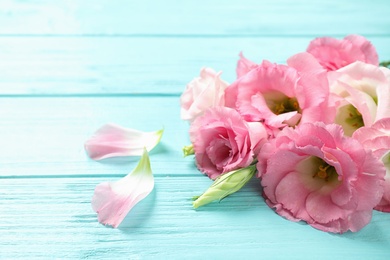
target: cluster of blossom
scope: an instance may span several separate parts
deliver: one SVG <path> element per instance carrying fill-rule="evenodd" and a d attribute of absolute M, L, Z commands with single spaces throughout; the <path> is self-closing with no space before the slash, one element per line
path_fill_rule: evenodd
<path fill-rule="evenodd" d="M 309 44 L 306 51 L 290 57 L 284 66 L 264 60 L 260 65 L 246 59 L 241 53 L 237 66 L 237 79 L 230 84 L 221 79 L 221 74 L 209 68 L 202 69 L 200 75 L 189 83 L 181 97 L 181 118 L 190 122 L 189 134 L 192 145 L 184 148 L 186 154 L 194 153 L 197 168 L 216 182 L 209 189 L 194 201 L 194 207 L 199 207 L 216 199 L 220 199 L 238 190 L 254 175 L 259 178 L 266 204 L 282 216 L 293 221 L 304 221 L 315 228 L 329 232 L 341 233 L 349 231 L 357 232 L 371 221 L 373 209 L 390 213 L 390 69 L 380 66 L 376 49 L 367 39 L 358 35 L 350 35 L 341 40 L 328 37 L 314 39 Z"/>

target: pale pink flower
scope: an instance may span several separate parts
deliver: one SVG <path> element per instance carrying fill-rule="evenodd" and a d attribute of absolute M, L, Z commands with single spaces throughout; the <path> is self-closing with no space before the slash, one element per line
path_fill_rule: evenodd
<path fill-rule="evenodd" d="M 225 106 L 236 108 L 246 121 L 255 122 L 263 122 L 271 130 L 271 135 L 275 135 L 282 128 L 286 126 L 294 126 L 301 123 L 321 121 L 328 123 L 333 121 L 334 117 L 334 109 L 329 104 L 329 88 L 325 70 L 316 68 L 311 70 L 299 71 L 292 66 L 299 64 L 299 60 L 304 58 L 305 54 L 300 58 L 296 57 L 290 66 L 275 64 L 265 61 L 239 78 L 225 90 Z"/>
<path fill-rule="evenodd" d="M 365 149 L 357 140 L 344 136 L 342 128 L 336 124 L 326 125 L 322 123 L 307 123 L 293 128 L 289 127 L 282 130 L 276 138 L 264 144 L 259 154 L 257 168 L 262 178 L 263 194 L 268 205 L 276 210 L 278 214 L 292 221 L 305 221 L 313 227 L 327 232 L 342 233 L 349 230 L 356 232 L 368 224 L 372 216 L 373 207 L 379 202 L 383 194 L 383 186 L 385 171 L 383 164 L 369 151 Z"/>
<path fill-rule="evenodd" d="M 92 201 L 92 208 L 98 215 L 98 221 L 105 225 L 110 225 L 115 228 L 119 226 L 128 213 L 134 206 L 148 195 L 150 194 L 154 187 L 154 180 L 150 165 L 149 157 L 145 148 L 143 155 L 135 169 L 129 174 L 123 178 L 115 182 L 103 182 L 96 186 Z"/>
<path fill-rule="evenodd" d="M 311 41 L 307 49 L 307 52 L 313 55 L 326 70 L 333 71 L 343 67 L 356 61 L 360 61 L 378 66 L 379 62 L 378 55 L 374 46 L 364 37 L 359 35 L 347 35 L 344 39 L 340 40 L 334 38 L 328 37 L 317 38 Z"/>
<path fill-rule="evenodd" d="M 356 139 L 364 145 L 364 147 L 369 149 L 373 151 L 374 155 L 382 161 L 386 169 L 386 173 L 384 187 L 384 193 L 382 198 L 378 205 L 374 209 L 385 212 L 390 212 L 390 118 L 385 118 L 376 122 L 370 127 L 363 127 L 354 132 L 352 137 Z"/>
<path fill-rule="evenodd" d="M 267 134 L 265 129 L 261 123 L 256 123 L 250 124 L 244 121 L 237 111 L 233 109 L 224 107 L 215 107 L 206 111 L 205 114 L 199 117 L 191 124 L 189 133 L 191 141 L 194 147 L 196 163 L 200 171 L 208 175 L 211 179 L 215 179 L 220 175 L 227 172 L 246 167 L 252 163 L 255 152 L 259 150 L 261 146 L 267 139 Z"/>
<path fill-rule="evenodd" d="M 194 79 L 187 85 L 185 90 L 182 94 L 180 98 L 181 108 L 181 118 L 184 120 L 193 121 L 197 117 L 203 114 L 205 110 L 211 107 L 224 106 L 224 92 L 228 84 L 228 83 L 220 79 L 221 72 L 216 73 L 213 69 L 209 68 L 203 68 L 200 73 L 200 76 Z"/>
<path fill-rule="evenodd" d="M 163 134 L 163 130 L 152 132 L 144 132 L 128 128 L 126 128 L 113 124 L 106 124 L 97 130 L 93 136 L 85 142 L 85 149 L 89 157 L 95 160 L 99 160 L 112 157 L 123 156 L 141 156 L 145 147 L 150 152 L 159 142 Z"/>
<path fill-rule="evenodd" d="M 390 117 L 390 82 L 389 80 L 390 70 L 386 68 L 380 68 L 377 66 L 357 61 L 334 72 L 328 74 L 330 85 L 330 91 L 338 96 L 340 100 L 337 104 L 337 110 L 335 119 L 335 123 L 341 124 L 346 135 L 351 136 L 356 129 L 363 126 L 370 126 L 380 119 Z"/>

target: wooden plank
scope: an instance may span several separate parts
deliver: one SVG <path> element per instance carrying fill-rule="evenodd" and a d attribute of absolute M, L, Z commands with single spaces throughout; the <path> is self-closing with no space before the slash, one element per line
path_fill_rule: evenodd
<path fill-rule="evenodd" d="M 180 120 L 179 109 L 179 101 L 177 97 L 125 97 L 103 98 L 0 98 L 0 135 L 7 138 L 0 138 L 0 176 L 77 176 L 91 176 L 112 174 L 121 175 L 128 173 L 134 168 L 139 158 L 127 158 L 111 160 L 105 160 L 99 163 L 91 160 L 86 156 L 83 146 L 85 141 L 102 125 L 111 122 L 127 127 L 147 131 L 154 131 L 164 127 L 165 131 L 161 143 L 151 153 L 152 167 L 156 173 L 165 176 L 173 174 L 199 174 L 195 168 L 192 158 L 183 158 L 182 151 L 183 146 L 189 144 L 188 129 L 188 123 Z"/>
<path fill-rule="evenodd" d="M 341 37 L 352 32 L 366 35 L 375 44 L 382 59 L 390 59 L 390 43 L 390 6 L 386 0 L 366 0 L 357 2 L 290 0 L 274 1 L 243 0 L 238 3 L 223 1 L 124 1 L 94 0 L 78 1 L 25 0 L 21 1 L 3 1 L 0 5 L 0 137 L 0 259 L 81 259 L 208 258 L 212 259 L 257 258 L 333 259 L 344 258 L 388 259 L 390 237 L 390 216 L 376 211 L 371 224 L 359 232 L 340 235 L 332 235 L 318 231 L 306 225 L 286 221 L 267 207 L 260 196 L 261 190 L 255 179 L 241 191 L 219 203 L 215 203 L 196 211 L 191 208 L 191 197 L 204 191 L 212 182 L 197 171 L 191 158 L 182 158 L 181 147 L 188 142 L 188 124 L 179 119 L 179 96 L 188 81 L 198 74 L 200 67 L 207 66 L 224 71 L 223 78 L 231 82 L 235 76 L 235 63 L 239 52 L 243 50 L 247 57 L 259 62 L 264 58 L 281 63 L 294 52 L 303 51 L 314 36 L 328 35 Z M 155 191 L 131 212 L 121 229 L 112 229 L 99 225 L 89 203 L 95 186 L 102 181 L 116 180 L 129 172 L 137 162 L 138 158 L 94 162 L 85 155 L 83 143 L 97 128 L 109 121 L 146 131 L 156 130 L 164 126 L 165 132 L 162 142 L 150 156 L 156 183 Z"/>
<path fill-rule="evenodd" d="M 81 94 L 85 95 L 106 94 L 116 94 L 159 93 L 179 95 L 185 88 L 186 84 L 199 74 L 200 68 L 207 66 L 224 72 L 222 78 L 232 83 L 235 78 L 235 68 L 239 52 L 243 51 L 247 57 L 257 62 L 266 59 L 279 63 L 284 63 L 287 58 L 297 53 L 305 50 L 312 37 L 286 38 L 282 37 L 246 38 L 221 38 L 217 37 L 205 38 L 191 37 L 187 38 L 151 37 L 88 38 L 82 37 L 0 37 L 0 95 L 64 95 Z M 381 59 L 390 59 L 390 37 L 371 37 L 369 38 L 376 47 Z"/>
<path fill-rule="evenodd" d="M 387 259 L 390 236 L 390 214 L 375 212 L 371 223 L 358 233 L 347 233 L 343 235 L 331 235 L 314 229 L 307 225 L 284 220 L 267 207 L 260 196 L 261 191 L 257 179 L 251 182 L 239 192 L 227 198 L 220 203 L 216 202 L 198 210 L 193 210 L 191 206 L 191 197 L 202 192 L 211 182 L 205 177 L 155 177 L 155 191 L 145 200 L 135 207 L 119 229 L 106 228 L 98 223 L 95 214 L 91 209 L 90 202 L 94 187 L 100 182 L 115 179 L 109 178 L 69 178 L 0 180 L 0 258 L 5 259 L 27 258 L 70 259 L 119 259 L 180 258 L 184 259 L 205 258 L 256 258 L 263 256 L 275 259 L 283 259 L 287 256 L 293 259 L 319 259 L 344 258 Z"/>
<path fill-rule="evenodd" d="M 193 0 L 189 1 L 169 0 L 158 2 L 149 0 L 145 1 L 128 1 L 124 0 L 116 1 L 104 0 L 96 1 L 92 0 L 82 1 L 75 0 L 63 1 L 53 1 L 47 0 L 37 1 L 30 0 L 26 1 L 8 1 L 2 2 L 0 17 L 0 34 L 41 34 L 56 35 L 60 34 L 81 35 L 114 35 L 123 34 L 194 35 L 305 35 L 344 34 L 355 33 L 376 35 L 381 34 L 389 34 L 390 21 L 389 17 L 390 7 L 387 0 L 344 1 L 334 0 L 323 1 L 301 0 L 292 1 L 286 0 L 278 1 L 268 0 L 260 1 L 256 0 L 228 1 L 207 1 Z"/>

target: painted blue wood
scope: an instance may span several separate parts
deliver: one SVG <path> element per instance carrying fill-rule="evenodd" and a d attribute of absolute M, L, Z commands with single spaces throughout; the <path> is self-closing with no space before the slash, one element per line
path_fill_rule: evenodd
<path fill-rule="evenodd" d="M 107 159 L 100 163 L 94 162 L 87 157 L 83 147 L 84 142 L 100 127 L 109 122 L 115 123 L 125 127 L 147 131 L 154 131 L 164 128 L 164 133 L 160 145 L 151 152 L 154 166 L 158 170 L 155 174 L 171 175 L 194 174 L 193 161 L 189 158 L 183 159 L 182 146 L 189 144 L 188 129 L 188 123 L 180 120 L 178 97 L 91 97 L 87 98 L 71 97 L 66 98 L 52 97 L 37 98 L 39 97 L 0 98 L 0 118 L 0 135 L 8 138 L 0 138 L 0 176 L 6 176 L 83 175 L 91 176 L 112 174 L 124 169 L 131 169 L 130 165 L 135 165 L 139 158 Z"/>
<path fill-rule="evenodd" d="M 212 1 L 204 0 L 175 0 L 155 1 L 151 0 L 135 1 L 119 0 L 115 1 L 107 0 L 80 0 L 54 1 L 47 0 L 35 1 L 31 0 L 23 1 L 3 1 L 0 13 L 0 34 L 38 34 L 51 35 L 56 34 L 121 35 L 125 34 L 140 35 L 205 35 L 284 35 L 293 37 L 297 35 L 324 35 L 357 33 L 374 35 L 383 34 L 389 34 L 390 22 L 388 18 L 390 7 L 387 0 L 369 0 L 351 1 L 329 0 L 325 1 L 295 0 L 242 0 L 238 2 L 234 1 L 216 0 Z"/>
<path fill-rule="evenodd" d="M 106 177 L 96 178 L 7 179 L 0 182 L 0 212 L 1 216 L 0 235 L 0 259 L 24 258 L 73 259 L 149 259 L 153 258 L 164 259 L 189 259 L 230 259 L 234 258 L 289 259 L 387 259 L 389 254 L 390 226 L 390 214 L 376 212 L 370 225 L 357 233 L 347 233 L 343 235 L 328 234 L 314 229 L 307 225 L 288 221 L 277 215 L 265 205 L 261 197 L 258 181 L 254 180 L 242 190 L 219 203 L 214 203 L 197 210 L 191 208 L 191 197 L 203 191 L 211 181 L 204 177 L 183 177 L 156 177 L 155 190 L 146 200 L 137 205 L 124 221 L 118 230 L 99 225 L 90 207 L 90 201 L 95 185 L 103 181 L 118 179 Z"/>
<path fill-rule="evenodd" d="M 64 37 L 4 37 L 0 37 L 0 83 L 0 95 L 45 95 L 50 94 L 59 95 L 130 94 L 138 94 L 143 93 L 154 94 L 158 93 L 179 95 L 184 89 L 186 84 L 199 74 L 201 68 L 207 66 L 223 72 L 222 78 L 229 82 L 234 82 L 236 75 L 235 70 L 240 51 L 250 59 L 259 63 L 264 59 L 283 64 L 293 54 L 304 51 L 313 37 L 254 37 L 178 37 Z M 376 47 L 380 58 L 384 60 L 390 58 L 390 36 L 382 37 L 367 37 Z"/>
<path fill-rule="evenodd" d="M 199 259 L 248 258 L 281 259 L 332 259 L 337 258 L 388 259 L 390 239 L 390 214 L 375 212 L 371 223 L 360 232 L 337 235 L 322 232 L 302 223 L 293 223 L 280 217 L 267 207 L 260 195 L 261 191 L 258 181 L 254 179 L 242 190 L 219 203 L 213 203 L 197 211 L 191 208 L 191 196 L 200 195 L 212 182 L 197 171 L 191 158 L 182 158 L 181 147 L 188 143 L 188 124 L 179 119 L 179 95 L 187 82 L 197 75 L 201 67 L 208 66 L 224 71 L 223 78 L 231 82 L 235 77 L 235 65 L 239 51 L 258 63 L 264 58 L 281 64 L 291 55 L 305 49 L 312 37 L 327 35 L 340 37 L 352 33 L 363 34 L 376 45 L 381 59 L 390 59 L 390 6 L 387 0 L 355 1 L 287 1 L 180 1 L 176 0 L 152 1 L 120 1 L 98 0 L 78 1 L 17 0 L 1 2 L 0 19 L 0 259 L 153 259 Z M 137 162 L 137 157 L 95 162 L 87 158 L 82 143 L 99 127 L 108 121 L 146 131 L 166 128 L 162 142 L 151 154 L 151 162 L 156 181 L 155 191 L 132 211 L 119 230 L 99 225 L 90 204 L 94 186 L 103 181 L 116 180 L 129 172 Z"/>

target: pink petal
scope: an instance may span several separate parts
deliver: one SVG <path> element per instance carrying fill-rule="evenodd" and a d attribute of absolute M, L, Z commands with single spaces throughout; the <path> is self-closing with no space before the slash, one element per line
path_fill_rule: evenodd
<path fill-rule="evenodd" d="M 96 186 L 92 201 L 92 208 L 98 215 L 98 221 L 105 225 L 110 225 L 115 228 L 118 227 L 128 213 L 136 204 L 147 196 L 153 189 L 154 185 L 154 181 L 150 166 L 149 158 L 146 149 L 145 152 L 136 168 L 128 175 L 116 182 L 104 182 Z"/>
<path fill-rule="evenodd" d="M 346 219 L 339 219 L 325 223 L 310 223 L 311 226 L 318 229 L 326 232 L 341 233 L 347 232 L 349 230 L 353 232 L 357 232 L 358 231 L 368 224 L 371 220 L 372 215 L 372 211 L 357 211 L 353 213 Z"/>
<path fill-rule="evenodd" d="M 384 178 L 386 173 L 386 169 L 381 161 L 373 159 L 374 157 L 370 152 L 366 155 L 371 159 L 369 160 L 365 160 L 364 168 L 364 172 L 359 176 L 361 181 L 357 182 L 355 185 L 357 191 L 357 198 L 359 202 L 358 210 L 367 210 L 371 209 L 373 204 L 376 205 L 379 203 L 384 193 Z"/>
<path fill-rule="evenodd" d="M 388 168 L 387 171 L 384 184 L 384 192 L 383 196 L 381 200 L 375 208 L 377 210 L 385 212 L 390 212 L 390 172 Z"/>
<path fill-rule="evenodd" d="M 311 53 L 319 62 L 323 67 L 329 71 L 334 71 L 356 61 L 360 61 L 378 66 L 378 56 L 376 51 L 374 47 L 368 40 L 361 36 L 357 35 L 350 35 L 341 40 L 329 37 L 317 38 L 311 41 L 307 49 L 307 52 Z"/>
<path fill-rule="evenodd" d="M 355 46 L 359 48 L 365 56 L 364 62 L 378 66 L 379 64 L 379 60 L 377 52 L 375 48 L 367 39 L 362 36 L 358 35 L 349 35 L 344 38 L 344 39 L 349 41 Z"/>
<path fill-rule="evenodd" d="M 89 157 L 95 160 L 99 160 L 112 157 L 121 156 L 142 156 L 144 147 L 150 152 L 159 142 L 162 136 L 163 130 L 161 130 L 154 132 L 142 132 L 137 130 L 126 128 L 113 124 L 106 124 L 96 131 L 94 135 L 90 139 L 85 142 L 85 149 Z"/>
<path fill-rule="evenodd" d="M 353 45 L 350 43 L 344 44 L 339 40 L 334 38 L 328 37 L 324 37 L 322 38 L 317 38 L 310 42 L 309 47 L 308 45 L 307 51 L 311 54 L 316 57 L 316 58 L 320 63 L 323 67 L 330 71 L 343 67 L 350 63 L 349 60 L 345 60 L 343 53 L 346 49 L 350 49 Z"/>
<path fill-rule="evenodd" d="M 235 81 L 235 82 L 228 86 L 225 90 L 225 101 L 224 99 L 225 105 L 226 107 L 235 108 L 236 106 L 238 91 L 238 81 Z"/>
<path fill-rule="evenodd" d="M 278 203 L 284 204 L 284 209 L 287 209 L 290 214 L 291 212 L 291 217 L 297 220 L 305 219 L 307 220 L 311 218 L 307 212 L 305 208 L 306 197 L 311 193 L 304 185 L 298 173 L 296 172 L 291 172 L 286 175 L 278 184 L 275 191 L 275 195 L 278 199 Z"/>
<path fill-rule="evenodd" d="M 300 156 L 292 152 L 284 150 L 279 150 L 272 154 L 271 159 L 267 160 L 266 165 L 266 172 L 262 174 L 262 179 L 261 183 L 264 188 L 264 192 L 269 199 L 274 203 L 277 203 L 278 200 L 276 198 L 275 190 L 279 183 L 285 176 L 293 171 L 298 162 L 307 157 L 305 156 Z M 257 166 L 259 170 L 263 172 L 264 168 L 260 165 L 265 162 L 262 162 L 262 158 L 259 157 L 259 162 Z M 261 157 L 262 152 L 260 152 Z"/>
<path fill-rule="evenodd" d="M 240 58 L 238 62 L 237 61 L 237 66 L 236 70 L 237 78 L 238 78 L 248 73 L 249 71 L 258 66 L 257 64 L 245 58 L 241 51 L 240 55 L 239 53 Z"/>
<path fill-rule="evenodd" d="M 267 131 L 265 127 L 262 123 L 258 122 L 250 122 L 248 123 L 248 127 L 251 143 L 251 148 L 256 156 L 259 152 L 263 144 L 267 141 L 268 137 L 268 135 Z"/>
<path fill-rule="evenodd" d="M 300 115 L 297 111 L 293 111 L 291 112 L 283 113 L 278 115 L 274 115 L 267 120 L 266 118 L 265 122 L 266 124 L 274 128 L 282 128 L 286 126 L 294 126 L 298 123 L 301 118 L 301 113 Z"/>
<path fill-rule="evenodd" d="M 383 119 L 382 119 L 374 123 L 373 128 L 388 134 L 390 134 L 390 118 L 385 118 Z"/>
<path fill-rule="evenodd" d="M 298 53 L 291 57 L 287 60 L 287 64 L 291 67 L 292 67 L 301 72 L 310 72 L 314 70 L 322 71 L 323 67 L 320 65 L 318 61 L 314 56 L 307 52 L 302 52 L 304 53 Z"/>
<path fill-rule="evenodd" d="M 333 203 L 328 195 L 321 194 L 320 192 L 313 192 L 307 197 L 306 204 L 306 209 L 309 215 L 313 218 L 314 222 L 323 223 L 327 223 L 334 220 L 346 218 L 347 216 L 347 212 Z"/>

